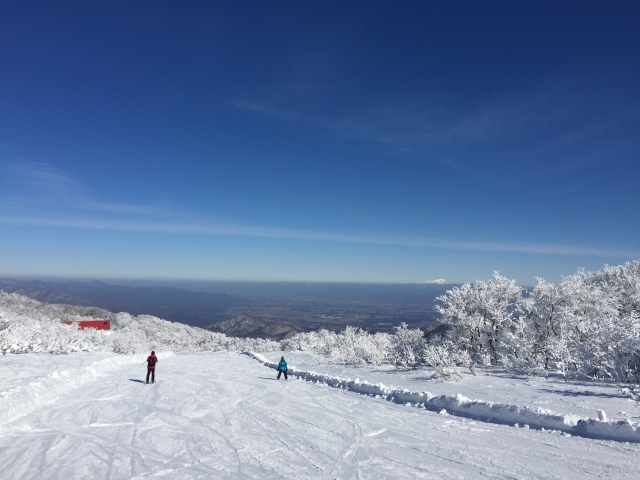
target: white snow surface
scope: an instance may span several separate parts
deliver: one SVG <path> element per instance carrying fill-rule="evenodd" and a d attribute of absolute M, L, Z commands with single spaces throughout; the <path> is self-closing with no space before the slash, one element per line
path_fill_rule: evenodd
<path fill-rule="evenodd" d="M 375 384 L 380 383 L 392 389 L 406 389 L 417 392 L 427 391 L 435 395 L 446 395 L 455 396 L 459 394 L 474 400 L 482 400 L 496 403 L 511 404 L 551 410 L 581 418 L 598 418 L 597 410 L 604 410 L 609 420 L 640 423 L 640 407 L 628 395 L 621 393 L 621 389 L 631 385 L 614 382 L 570 380 L 566 382 L 560 376 L 552 377 L 516 377 L 508 372 L 492 369 L 488 375 L 478 368 L 474 377 L 467 369 L 458 368 L 461 378 L 457 380 L 444 380 L 433 378 L 433 370 L 429 367 L 414 369 L 405 369 L 392 366 L 355 366 L 336 363 L 323 356 L 305 352 L 267 352 L 260 354 L 263 358 L 275 363 L 284 355 L 290 368 L 319 373 L 347 380 L 357 379 Z"/>
<path fill-rule="evenodd" d="M 157 384 L 144 385 L 144 356 L 91 352 L 62 355 L 7 355 L 0 358 L 0 479 L 83 478 L 129 479 L 264 478 L 281 479 L 430 478 L 637 478 L 637 461 L 640 444 L 580 437 L 557 431 L 520 428 L 452 415 L 446 407 L 436 411 L 332 387 L 329 382 L 305 381 L 294 375 L 276 382 L 274 369 L 240 353 L 198 354 L 161 353 L 157 369 Z M 415 390 L 416 381 L 439 395 L 433 385 L 456 389 L 456 385 L 432 381 L 398 372 L 393 376 L 397 388 Z M 376 380 L 373 369 L 351 369 L 363 379 Z M 303 360 L 284 353 L 291 367 Z M 503 383 L 502 399 L 513 387 Z M 345 367 L 317 364 L 327 370 Z M 269 354 L 269 360 L 277 360 L 281 354 Z M 309 371 L 297 364 L 295 372 Z M 464 381 L 456 384 L 464 394 Z M 492 389 L 502 388 L 497 380 Z M 611 416 L 610 407 L 601 408 Z"/>
<path fill-rule="evenodd" d="M 406 388 L 400 389 L 387 386 L 380 382 L 375 384 L 359 378 L 353 380 L 317 372 L 291 367 L 290 374 L 301 379 L 380 398 L 397 403 L 401 403 L 440 412 L 444 411 L 457 415 L 494 423 L 518 425 L 542 429 L 550 429 L 590 438 L 596 438 L 640 443 L 640 423 L 629 418 L 621 421 L 607 421 L 605 410 L 597 410 L 598 419 L 590 418 L 581 418 L 574 414 L 561 414 L 548 409 L 503 403 L 489 402 L 482 400 L 472 400 L 459 393 L 455 395 L 436 395 L 426 391 L 416 392 Z M 277 369 L 277 362 L 269 361 L 266 357 L 249 351 L 248 355 L 267 366 Z"/>

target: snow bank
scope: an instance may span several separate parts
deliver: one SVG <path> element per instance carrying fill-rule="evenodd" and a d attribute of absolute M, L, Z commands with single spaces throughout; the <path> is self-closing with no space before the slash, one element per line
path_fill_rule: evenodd
<path fill-rule="evenodd" d="M 640 424 L 635 424 L 628 420 L 614 422 L 588 418 L 581 418 L 576 415 L 563 415 L 545 409 L 476 400 L 472 400 L 461 395 L 434 395 L 428 392 L 413 392 L 407 389 L 400 390 L 385 386 L 381 383 L 373 384 L 365 381 L 345 379 L 311 371 L 299 370 L 292 366 L 287 373 L 304 380 L 375 397 L 401 404 L 407 404 L 441 413 L 443 409 L 450 414 L 492 423 L 515 425 L 527 428 L 554 430 L 574 435 L 591 438 L 640 443 Z M 277 364 L 254 352 L 244 353 L 268 367 L 276 369 Z"/>
<path fill-rule="evenodd" d="M 137 363 L 144 363 L 147 357 L 146 355 L 115 355 L 111 358 L 104 359 L 76 369 L 55 371 L 25 385 L 21 385 L 0 393 L 0 428 L 6 424 L 30 412 L 41 405 L 53 402 L 62 394 L 95 380 L 105 374 L 118 369 L 125 365 Z M 157 357 L 161 360 L 175 355 L 172 351 L 158 353 Z"/>

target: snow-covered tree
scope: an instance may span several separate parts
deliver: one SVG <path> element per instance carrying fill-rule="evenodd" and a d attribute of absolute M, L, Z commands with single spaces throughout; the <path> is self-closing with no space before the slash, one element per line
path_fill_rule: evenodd
<path fill-rule="evenodd" d="M 394 328 L 392 358 L 395 363 L 405 366 L 412 366 L 416 365 L 422 361 L 424 347 L 423 332 L 419 329 L 410 329 L 406 323 L 403 323 L 399 326 Z"/>
<path fill-rule="evenodd" d="M 480 281 L 473 285 L 467 284 L 452 289 L 438 298 L 439 304 L 436 308 L 442 316 L 442 322 L 452 327 L 453 337 L 459 349 L 468 352 L 473 362 L 483 366 L 512 363 L 520 354 L 519 350 L 523 339 L 524 320 L 523 315 L 522 289 L 516 285 L 514 281 L 502 276 L 495 272 L 492 280 L 488 282 Z"/>
<path fill-rule="evenodd" d="M 624 381 L 640 381 L 640 261 L 614 267 L 605 266 L 602 271 L 590 272 L 580 270 L 575 274 L 566 277 L 556 286 L 539 278 L 532 292 L 524 292 L 511 281 L 495 273 L 491 281 L 465 285 L 455 288 L 438 298 L 441 304 L 437 307 L 442 316 L 442 321 L 451 326 L 450 338 L 458 351 L 468 352 L 474 364 L 485 365 L 490 364 L 526 370 L 546 375 L 550 369 L 556 369 L 566 376 L 581 375 L 596 379 L 605 378 Z"/>

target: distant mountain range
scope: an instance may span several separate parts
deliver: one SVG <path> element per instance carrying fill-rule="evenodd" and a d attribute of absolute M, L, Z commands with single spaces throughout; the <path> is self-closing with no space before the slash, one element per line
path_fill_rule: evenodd
<path fill-rule="evenodd" d="M 240 315 L 228 320 L 218 322 L 207 327 L 209 330 L 226 334 L 228 336 L 248 338 L 265 338 L 275 340 L 280 340 L 288 338 L 298 333 L 309 331 L 310 330 L 289 322 L 282 322 L 268 323 L 246 315 Z"/>
<path fill-rule="evenodd" d="M 147 314 L 168 320 L 200 327 L 204 327 L 214 322 L 230 318 L 225 313 L 230 304 L 234 303 L 234 297 L 225 294 L 208 292 L 196 292 L 170 287 L 129 287 L 118 285 L 113 285 L 98 281 L 83 282 L 77 281 L 0 280 L 0 289 L 10 293 L 16 292 L 37 300 L 48 303 L 59 303 L 83 306 L 94 306 L 114 312 L 127 312 L 134 315 Z"/>
<path fill-rule="evenodd" d="M 414 328 L 422 328 L 425 332 L 437 323 L 438 315 L 434 309 L 435 298 L 453 286 L 439 281 L 417 284 L 366 284 L 263 282 L 175 282 L 174 286 L 160 282 L 128 281 L 129 285 L 115 284 L 100 281 L 0 279 L 0 290 L 19 293 L 42 302 L 99 308 L 112 312 L 126 312 L 136 315 L 147 314 L 168 320 L 240 337 L 283 339 L 300 332 L 324 329 L 339 331 L 349 324 L 372 332 L 381 331 L 392 332 L 394 327 L 403 322 Z"/>
<path fill-rule="evenodd" d="M 86 299 L 57 289 L 43 282 L 36 280 L 23 281 L 6 279 L 8 280 L 0 280 L 0 290 L 10 293 L 18 293 L 45 303 L 52 303 L 78 305 L 87 306 L 82 302 Z"/>

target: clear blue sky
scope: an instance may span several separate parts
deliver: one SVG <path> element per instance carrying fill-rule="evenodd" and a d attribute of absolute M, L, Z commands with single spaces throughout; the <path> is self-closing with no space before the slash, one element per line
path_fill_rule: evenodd
<path fill-rule="evenodd" d="M 640 1 L 512 2 L 398 1 L 114 2 L 2 2 L 0 24 L 0 275 L 262 280 L 409 282 L 443 278 L 457 282 L 488 278 L 494 270 L 529 285 L 537 275 L 555 281 L 581 267 L 595 269 L 640 257 Z"/>

